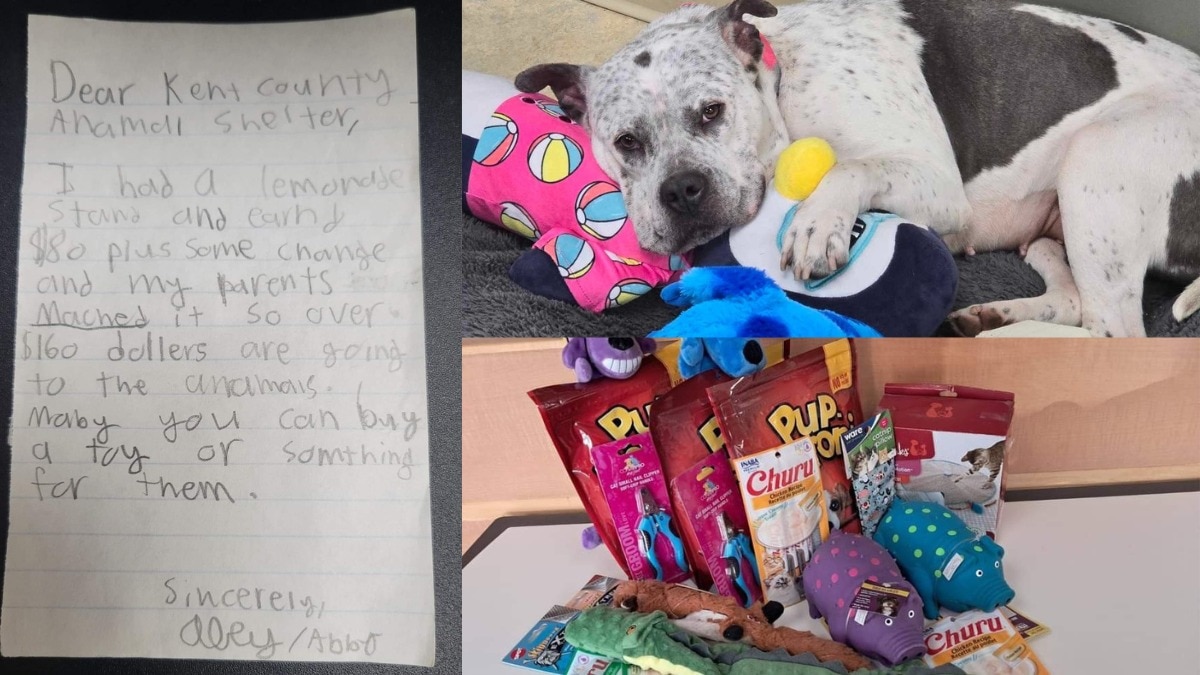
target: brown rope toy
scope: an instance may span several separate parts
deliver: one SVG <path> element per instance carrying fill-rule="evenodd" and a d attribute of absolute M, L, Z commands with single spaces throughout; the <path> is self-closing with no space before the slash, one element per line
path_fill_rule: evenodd
<path fill-rule="evenodd" d="M 739 641 L 766 652 L 782 649 L 793 655 L 809 652 L 822 662 L 838 661 L 850 671 L 871 667 L 871 662 L 850 647 L 834 641 L 816 636 L 810 632 L 771 625 L 782 615 L 783 607 L 779 602 L 757 603 L 746 609 L 731 598 L 686 587 L 653 580 L 631 580 L 621 582 L 615 590 L 613 605 L 642 613 L 662 611 L 672 620 L 683 619 L 696 612 L 705 610 L 725 617 L 718 625 L 721 636 L 730 641 Z"/>

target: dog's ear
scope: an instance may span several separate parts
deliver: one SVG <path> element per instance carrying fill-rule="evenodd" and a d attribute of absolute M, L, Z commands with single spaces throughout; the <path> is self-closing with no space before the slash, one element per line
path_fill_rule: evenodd
<path fill-rule="evenodd" d="M 722 36 L 734 51 L 744 66 L 749 66 L 759 61 L 762 57 L 764 48 L 758 29 L 743 19 L 746 14 L 758 17 L 774 17 L 778 10 L 766 0 L 735 0 L 717 13 L 718 26 Z"/>
<path fill-rule="evenodd" d="M 577 123 L 582 124 L 586 111 L 585 80 L 592 67 L 561 63 L 537 64 L 516 75 L 515 85 L 518 90 L 529 93 L 536 93 L 548 86 L 553 92 L 558 101 L 559 105 L 568 116 Z"/>

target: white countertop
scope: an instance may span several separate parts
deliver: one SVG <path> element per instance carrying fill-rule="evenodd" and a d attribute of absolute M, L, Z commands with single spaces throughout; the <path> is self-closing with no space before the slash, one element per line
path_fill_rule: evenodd
<path fill-rule="evenodd" d="M 1005 503 L 998 540 L 1005 549 L 1005 576 L 1017 594 L 1011 606 L 1050 627 L 1051 633 L 1032 639 L 1031 646 L 1054 675 L 1100 675 L 1106 673 L 1200 673 L 1200 492 L 1018 502 Z M 604 546 L 588 551 L 580 545 L 581 524 L 509 528 L 483 550 L 463 569 L 463 672 L 468 675 L 516 675 L 526 671 L 500 661 L 552 605 L 567 601 L 593 574 L 624 576 Z M 789 608 L 778 623 L 828 636 L 821 621 L 809 619 L 804 603 Z"/>

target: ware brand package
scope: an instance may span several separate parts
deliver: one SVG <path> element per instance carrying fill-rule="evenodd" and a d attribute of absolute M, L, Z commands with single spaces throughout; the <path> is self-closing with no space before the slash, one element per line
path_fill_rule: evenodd
<path fill-rule="evenodd" d="M 848 477 L 841 456 L 840 437 L 864 419 L 856 386 L 857 380 L 853 345 L 845 338 L 793 357 L 757 373 L 709 388 L 708 395 L 718 419 L 730 457 L 735 459 L 802 438 L 810 438 L 819 458 L 819 468 L 831 527 L 855 533 L 861 532 Z"/>
<path fill-rule="evenodd" d="M 1014 398 L 1012 393 L 951 385 L 913 384 L 887 384 L 879 406 L 891 412 L 898 449 L 896 464 L 897 494 L 902 499 L 939 503 L 954 511 L 974 532 L 995 537 L 1004 498 L 1005 480 L 1004 467 L 1011 448 L 1009 430 L 1013 414 Z"/>
<path fill-rule="evenodd" d="M 719 593 L 736 599 L 745 607 L 761 599 L 761 584 L 746 515 L 737 482 L 725 451 L 721 450 L 706 457 L 671 481 L 671 490 L 678 498 L 683 529 L 695 537 L 707 568 L 712 571 L 713 584 Z"/>
<path fill-rule="evenodd" d="M 991 675 L 998 673 L 1029 675 L 1048 675 L 1048 671 L 1030 648 L 1017 629 L 1006 619 L 1000 609 L 989 612 L 974 610 L 942 619 L 925 629 L 926 662 L 935 667 L 950 664 L 957 666 L 970 675 Z"/>
<path fill-rule="evenodd" d="M 670 502 L 657 451 L 649 433 L 641 433 L 621 440 L 594 447 L 592 453 L 597 478 L 610 510 L 621 551 L 632 579 L 655 579 L 668 582 L 680 582 L 690 577 L 683 541 Z"/>
<path fill-rule="evenodd" d="M 803 599 L 802 572 L 817 547 L 828 537 L 830 530 L 815 446 L 809 439 L 803 438 L 782 446 L 732 460 L 740 485 L 759 571 L 764 601 L 774 600 L 786 605 L 796 604 Z"/>
<path fill-rule="evenodd" d="M 895 459 L 897 450 L 892 421 L 889 412 L 884 410 L 866 422 L 843 435 L 841 439 L 843 458 L 845 462 L 847 475 L 850 477 L 863 534 L 868 537 L 872 536 L 880 520 L 895 496 Z"/>

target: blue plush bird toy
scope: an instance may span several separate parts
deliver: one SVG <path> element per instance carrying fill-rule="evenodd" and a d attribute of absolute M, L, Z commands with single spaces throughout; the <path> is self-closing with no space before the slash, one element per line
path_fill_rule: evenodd
<path fill-rule="evenodd" d="M 669 304 L 687 308 L 673 320 L 649 337 L 748 337 L 812 337 L 829 338 L 852 337 L 880 337 L 880 333 L 870 326 L 832 311 L 815 309 L 792 300 L 760 269 L 749 267 L 706 267 L 689 270 L 676 282 L 662 289 L 662 299 Z"/>

